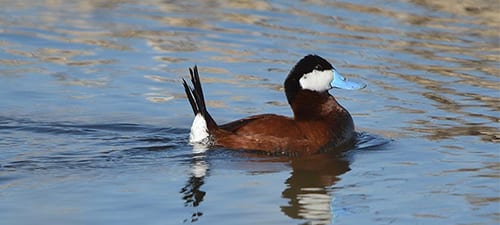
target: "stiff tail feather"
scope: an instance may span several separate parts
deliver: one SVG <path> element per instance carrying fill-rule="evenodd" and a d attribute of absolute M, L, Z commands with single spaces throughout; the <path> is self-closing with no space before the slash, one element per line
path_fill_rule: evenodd
<path fill-rule="evenodd" d="M 190 141 L 192 143 L 209 142 L 211 138 L 209 133 L 213 130 L 217 128 L 217 124 L 208 112 L 206 108 L 206 105 L 201 84 L 197 68 L 195 65 L 193 69 L 189 68 L 192 86 L 192 87 L 187 84 L 186 80 L 182 79 L 184 88 L 189 102 L 195 115 L 192 127 L 191 126 Z"/>

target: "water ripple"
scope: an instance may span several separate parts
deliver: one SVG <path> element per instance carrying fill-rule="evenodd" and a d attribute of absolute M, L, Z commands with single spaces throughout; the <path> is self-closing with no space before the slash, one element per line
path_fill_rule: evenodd
<path fill-rule="evenodd" d="M 90 224 L 111 223 L 127 224 L 196 222 L 230 224 L 250 223 L 255 224 L 333 223 L 344 224 L 451 224 L 457 221 L 473 224 L 490 224 L 498 222 L 498 143 L 500 139 L 499 92 L 499 4 L 490 0 L 436 1 L 333 1 L 317 0 L 295 1 L 236 1 L 220 0 L 198 1 L 22 1 L 3 1 L 0 10 L 0 179 L 1 197 L 0 216 L 5 224 L 53 223 L 59 221 Z M 186 68 L 198 64 L 210 111 L 220 123 L 258 113 L 291 114 L 281 85 L 290 68 L 300 57 L 312 53 L 319 54 L 331 61 L 343 74 L 367 82 L 368 88 L 358 92 L 331 90 L 338 101 L 350 111 L 360 132 L 353 150 L 344 155 L 323 154 L 303 159 L 265 156 L 221 149 L 201 153 L 186 144 L 192 116 L 179 80 L 188 75 Z"/>

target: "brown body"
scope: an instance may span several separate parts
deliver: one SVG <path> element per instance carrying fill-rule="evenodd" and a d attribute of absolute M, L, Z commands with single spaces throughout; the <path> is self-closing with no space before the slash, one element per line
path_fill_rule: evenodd
<path fill-rule="evenodd" d="M 271 114 L 256 115 L 219 126 L 213 133 L 213 138 L 216 145 L 233 149 L 242 149 L 264 151 L 270 153 L 300 155 L 306 155 L 316 153 L 323 150 L 333 149 L 350 143 L 354 135 L 354 126 L 350 114 L 341 106 L 337 102 L 334 97 L 326 93 L 322 94 L 314 92 L 304 92 L 297 97 L 295 103 L 292 107 L 295 113 L 294 118 Z"/>

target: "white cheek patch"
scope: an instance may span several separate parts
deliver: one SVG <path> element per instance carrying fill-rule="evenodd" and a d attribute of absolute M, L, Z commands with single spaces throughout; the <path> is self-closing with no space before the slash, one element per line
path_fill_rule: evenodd
<path fill-rule="evenodd" d="M 322 92 L 331 89 L 331 87 L 330 83 L 332 82 L 333 78 L 333 71 L 331 70 L 317 71 L 319 70 L 313 70 L 312 72 L 305 74 L 300 78 L 299 82 L 303 90 L 304 89 L 314 91 Z"/>

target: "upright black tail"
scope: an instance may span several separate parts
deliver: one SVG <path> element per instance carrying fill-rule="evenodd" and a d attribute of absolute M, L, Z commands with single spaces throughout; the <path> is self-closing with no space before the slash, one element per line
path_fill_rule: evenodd
<path fill-rule="evenodd" d="M 195 116 L 200 113 L 207 122 L 207 126 L 209 130 L 218 126 L 207 110 L 202 88 L 197 68 L 197 66 L 194 66 L 193 69 L 189 68 L 192 86 L 191 88 L 183 78 L 183 84 L 186 94 Z"/>

